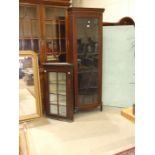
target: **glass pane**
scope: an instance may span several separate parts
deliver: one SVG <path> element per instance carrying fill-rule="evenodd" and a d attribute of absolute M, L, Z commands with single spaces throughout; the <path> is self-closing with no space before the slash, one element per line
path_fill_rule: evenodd
<path fill-rule="evenodd" d="M 59 95 L 59 105 L 66 105 L 66 96 L 64 95 Z"/>
<path fill-rule="evenodd" d="M 67 9 L 58 8 L 46 7 L 45 10 L 45 18 L 49 19 L 47 18 L 54 19 L 61 19 L 63 16 L 63 20 L 65 16 L 65 10 Z"/>
<path fill-rule="evenodd" d="M 45 7 L 45 18 L 54 18 L 54 15 L 55 9 L 50 7 Z"/>
<path fill-rule="evenodd" d="M 46 38 L 58 38 L 58 24 L 50 22 L 46 22 L 45 26 L 47 27 L 45 29 L 46 33 Z"/>
<path fill-rule="evenodd" d="M 19 16 L 20 18 L 24 17 L 24 6 L 20 6 L 19 9 Z"/>
<path fill-rule="evenodd" d="M 24 25 L 24 36 L 26 37 L 30 37 L 31 35 L 31 21 L 28 19 L 26 19 L 23 21 Z"/>
<path fill-rule="evenodd" d="M 50 94 L 49 96 L 50 100 L 49 98 L 51 104 L 57 104 L 57 94 Z"/>
<path fill-rule="evenodd" d="M 49 93 L 52 93 L 57 94 L 57 84 L 49 84 Z"/>
<path fill-rule="evenodd" d="M 24 42 L 24 50 L 31 50 L 32 49 L 31 44 L 31 40 L 29 39 L 25 39 Z"/>
<path fill-rule="evenodd" d="M 58 94 L 65 95 L 66 95 L 66 73 L 58 73 Z"/>
<path fill-rule="evenodd" d="M 36 51 L 34 52 L 39 51 L 39 40 L 37 39 L 33 39 L 33 50 Z"/>
<path fill-rule="evenodd" d="M 65 26 L 65 22 L 64 21 L 60 21 L 59 23 L 60 25 L 59 29 L 60 35 L 61 38 L 65 38 L 65 32 L 66 34 Z"/>
<path fill-rule="evenodd" d="M 19 20 L 19 36 L 22 37 L 23 35 L 22 20 L 20 18 Z"/>
<path fill-rule="evenodd" d="M 31 20 L 32 28 L 32 36 L 35 37 L 39 37 L 39 31 L 38 24 L 38 20 Z"/>
<path fill-rule="evenodd" d="M 37 18 L 37 8 L 35 7 L 26 7 L 25 14 L 26 17 L 33 18 Z"/>
<path fill-rule="evenodd" d="M 50 105 L 50 113 L 53 114 L 58 114 L 58 110 L 57 105 Z"/>
<path fill-rule="evenodd" d="M 55 17 L 58 19 L 64 20 L 65 19 L 64 16 L 65 18 L 65 13 L 66 9 L 60 8 L 56 8 L 55 13 Z"/>
<path fill-rule="evenodd" d="M 66 106 L 59 106 L 59 115 L 62 116 L 66 116 Z"/>
<path fill-rule="evenodd" d="M 19 43 L 19 50 L 22 50 L 22 40 L 20 38 Z"/>
<path fill-rule="evenodd" d="M 57 60 L 58 59 L 59 51 L 59 43 L 57 39 L 53 40 L 46 40 L 46 48 L 47 60 L 50 60 L 48 61 L 53 60 Z"/>
<path fill-rule="evenodd" d="M 58 83 L 61 84 L 66 84 L 66 73 L 60 73 L 59 71 L 58 76 Z"/>
<path fill-rule="evenodd" d="M 49 83 L 56 83 L 57 81 L 57 73 L 55 72 L 51 72 L 47 75 L 49 75 Z"/>
<path fill-rule="evenodd" d="M 80 104 L 88 104 L 92 103 L 97 102 L 98 86 L 98 19 L 92 18 L 78 18 L 77 21 L 77 46 L 78 56 L 77 60 L 78 66 L 78 88 L 79 100 Z"/>
<path fill-rule="evenodd" d="M 66 85 L 62 84 L 58 84 L 58 94 L 65 95 L 66 95 Z"/>
<path fill-rule="evenodd" d="M 46 40 L 46 46 L 47 50 L 46 48 L 48 54 L 52 54 L 55 55 L 53 54 L 59 51 L 59 45 L 58 40 Z"/>
<path fill-rule="evenodd" d="M 66 40 L 65 39 L 61 39 L 60 42 L 60 49 L 61 53 L 65 53 L 66 51 Z"/>

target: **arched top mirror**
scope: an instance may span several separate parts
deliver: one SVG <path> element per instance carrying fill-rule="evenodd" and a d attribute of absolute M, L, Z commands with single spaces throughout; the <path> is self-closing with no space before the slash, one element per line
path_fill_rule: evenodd
<path fill-rule="evenodd" d="M 37 55 L 35 52 L 31 51 L 20 51 L 19 54 L 19 120 L 20 122 L 25 121 L 32 119 L 37 118 L 41 116 L 41 99 L 40 82 L 38 65 L 38 60 Z"/>
<path fill-rule="evenodd" d="M 135 24 L 134 20 L 130 17 L 124 17 L 119 20 L 119 21 L 114 23 L 112 22 L 103 22 L 103 73 L 104 71 L 103 78 L 103 84 L 102 88 L 104 93 L 103 94 L 104 105 L 116 107 L 128 108 L 133 106 L 133 110 L 134 110 L 135 98 Z M 112 98 L 111 96 L 112 93 Z"/>

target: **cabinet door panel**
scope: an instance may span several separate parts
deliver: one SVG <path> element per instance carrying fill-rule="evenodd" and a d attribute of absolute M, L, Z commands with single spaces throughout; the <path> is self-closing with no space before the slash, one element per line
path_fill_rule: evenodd
<path fill-rule="evenodd" d="M 50 103 L 57 104 L 57 94 L 51 94 L 50 93 L 49 98 Z"/>
<path fill-rule="evenodd" d="M 37 8 L 34 6 L 27 6 L 25 9 L 25 16 L 29 17 L 30 18 L 37 18 Z"/>
<path fill-rule="evenodd" d="M 61 116 L 65 116 L 66 118 L 66 107 L 64 106 L 60 106 L 59 104 L 59 115 Z"/>
<path fill-rule="evenodd" d="M 23 28 L 22 22 L 21 18 L 20 20 L 19 18 L 19 36 L 22 37 L 23 37 L 23 29 L 22 26 Z"/>
<path fill-rule="evenodd" d="M 32 49 L 31 46 L 31 40 L 29 39 L 24 39 L 24 50 L 28 50 Z"/>
<path fill-rule="evenodd" d="M 38 20 L 31 20 L 32 32 L 32 36 L 35 37 L 39 37 L 39 33 Z"/>
<path fill-rule="evenodd" d="M 38 51 L 39 51 L 39 39 L 33 39 L 33 48 L 32 48 L 35 52 Z"/>
<path fill-rule="evenodd" d="M 53 114 L 57 115 L 58 113 L 58 109 L 57 105 L 55 105 L 51 104 L 50 107 L 50 113 Z"/>
<path fill-rule="evenodd" d="M 31 23 L 30 19 L 26 19 L 23 21 L 24 25 L 24 37 L 31 37 Z"/>
<path fill-rule="evenodd" d="M 96 18 L 77 18 L 76 26 L 77 28 L 77 53 L 78 73 L 78 88 L 79 100 L 80 104 L 84 104 L 97 103 L 98 100 L 96 96 L 98 95 L 98 19 Z"/>
<path fill-rule="evenodd" d="M 66 96 L 64 95 L 59 95 L 59 105 L 66 105 Z"/>
<path fill-rule="evenodd" d="M 66 61 L 66 29 L 65 24 L 66 26 L 65 15 L 66 9 L 64 8 L 60 8 L 49 6 L 45 6 L 44 9 L 44 23 L 43 21 L 44 26 L 45 40 L 46 44 L 45 48 L 45 55 L 46 61 L 50 62 L 55 61 L 59 62 L 58 61 L 62 62 Z"/>
<path fill-rule="evenodd" d="M 62 118 L 72 120 L 73 118 L 73 98 L 72 94 L 73 84 L 73 76 L 72 65 L 70 65 L 67 63 L 62 63 L 64 64 L 58 63 L 47 63 L 43 64 L 46 71 L 45 74 L 46 78 L 45 83 L 47 89 L 48 90 L 44 91 L 46 98 L 46 114 L 49 116 L 56 118 Z"/>
<path fill-rule="evenodd" d="M 20 44 L 20 49 L 25 50 L 32 50 L 38 53 L 40 59 L 40 44 L 39 46 L 40 40 L 40 24 L 39 20 L 38 7 L 37 5 L 25 4 L 20 4 L 19 11 L 19 35 L 21 40 L 24 43 Z"/>
<path fill-rule="evenodd" d="M 46 38 L 53 38 L 54 39 L 59 37 L 58 34 L 58 25 L 56 23 L 47 21 L 45 23 L 45 32 Z"/>

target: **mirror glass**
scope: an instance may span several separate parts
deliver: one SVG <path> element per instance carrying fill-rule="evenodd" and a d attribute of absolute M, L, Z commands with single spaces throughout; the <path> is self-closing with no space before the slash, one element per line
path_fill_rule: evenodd
<path fill-rule="evenodd" d="M 37 55 L 32 51 L 20 51 L 19 62 L 19 115 L 20 121 L 25 120 L 31 119 L 33 118 L 40 117 L 41 108 L 41 104 L 40 83 L 39 79 Z"/>

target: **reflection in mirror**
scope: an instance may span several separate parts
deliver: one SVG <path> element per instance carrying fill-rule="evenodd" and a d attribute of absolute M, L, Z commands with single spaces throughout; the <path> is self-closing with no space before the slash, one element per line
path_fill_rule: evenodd
<path fill-rule="evenodd" d="M 25 120 L 31 119 L 33 118 L 40 117 L 41 111 L 41 101 L 40 86 L 39 75 L 38 71 L 37 56 L 34 52 L 30 51 L 20 51 L 19 64 L 19 115 L 20 121 Z"/>

